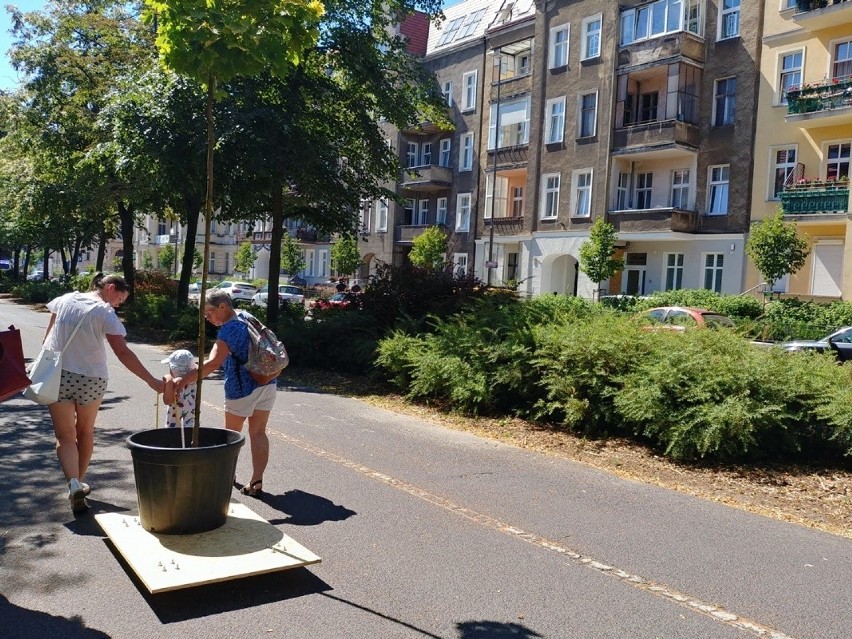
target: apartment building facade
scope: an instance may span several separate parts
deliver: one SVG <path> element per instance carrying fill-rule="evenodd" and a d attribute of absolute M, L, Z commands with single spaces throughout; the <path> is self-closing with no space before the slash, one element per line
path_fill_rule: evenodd
<path fill-rule="evenodd" d="M 850 150 L 852 146 L 852 2 L 835 0 L 767 0 L 765 7 L 763 49 L 761 60 L 762 88 L 757 106 L 758 122 L 755 139 L 755 164 L 752 217 L 756 222 L 782 209 L 785 220 L 795 221 L 800 234 L 809 240 L 811 251 L 804 268 L 774 284 L 775 290 L 800 296 L 832 299 L 852 297 L 852 260 L 847 255 L 848 247 L 852 246 L 848 216 L 850 210 L 849 193 Z M 756 286 L 764 278 L 750 264 L 745 286 Z"/>
<path fill-rule="evenodd" d="M 447 98 L 455 128 L 450 134 L 422 125 L 395 138 L 403 162 L 416 171 L 402 178 L 398 187 L 406 201 L 401 207 L 374 202 L 368 214 L 372 232 L 387 224 L 381 242 L 371 233 L 368 259 L 405 260 L 406 248 L 425 227 L 436 223 L 447 230 L 455 266 L 495 285 L 514 285 L 526 295 L 554 293 L 591 297 L 599 287 L 579 271 L 579 252 L 595 219 L 602 216 L 616 227 L 626 264 L 624 271 L 600 287 L 611 293 L 646 294 L 656 290 L 704 287 L 731 294 L 743 291 L 746 235 L 749 227 L 752 194 L 753 152 L 764 2 L 664 0 L 638 2 L 468 0 L 445 10 L 446 21 L 430 28 L 424 62 L 434 72 Z"/>

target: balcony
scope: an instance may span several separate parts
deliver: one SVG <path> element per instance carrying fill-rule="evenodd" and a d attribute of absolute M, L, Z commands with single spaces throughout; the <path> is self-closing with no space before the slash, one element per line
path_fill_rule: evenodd
<path fill-rule="evenodd" d="M 833 80 L 814 85 L 809 85 L 793 90 L 788 91 L 786 95 L 788 108 L 786 122 L 795 123 L 802 128 L 813 128 L 852 123 L 852 79 L 846 78 Z"/>
<path fill-rule="evenodd" d="M 621 72 L 646 65 L 650 66 L 670 63 L 672 58 L 680 57 L 703 63 L 705 59 L 705 44 L 704 39 L 692 33 L 683 31 L 631 43 L 620 47 L 618 54 L 618 71 Z"/>
<path fill-rule="evenodd" d="M 512 236 L 521 234 L 524 230 L 524 219 L 522 215 L 517 217 L 504 217 L 486 218 L 483 231 L 483 235 L 491 232 L 489 227 L 493 226 L 494 234 L 500 236 Z"/>
<path fill-rule="evenodd" d="M 782 204 L 784 215 L 837 214 L 846 214 L 848 210 L 849 191 L 848 182 L 844 182 L 845 186 L 839 186 L 829 182 L 813 182 L 806 184 L 788 187 L 779 194 Z"/>
<path fill-rule="evenodd" d="M 608 212 L 608 220 L 620 233 L 633 232 L 670 232 L 693 233 L 698 231 L 700 218 L 696 211 L 670 207 L 664 208 L 625 210 L 617 210 Z"/>
<path fill-rule="evenodd" d="M 426 165 L 424 166 L 412 167 L 404 171 L 401 181 L 401 186 L 403 189 L 421 192 L 428 192 L 445 190 L 451 187 L 452 181 L 452 172 L 450 168 L 436 165 Z"/>
<path fill-rule="evenodd" d="M 793 21 L 808 31 L 817 31 L 852 22 L 852 2 L 845 0 L 798 0 L 798 12 L 793 15 Z"/>
<path fill-rule="evenodd" d="M 404 244 L 410 244 L 418 237 L 434 224 L 427 224 L 425 225 L 401 225 L 396 227 L 395 238 L 396 242 Z M 447 235 L 449 235 L 449 228 L 443 225 L 437 225 L 439 229 Z"/>
<path fill-rule="evenodd" d="M 665 120 L 649 122 L 628 126 L 615 130 L 613 136 L 613 154 L 649 154 L 661 157 L 677 155 L 694 152 L 699 143 L 699 127 L 691 123 L 675 120 Z M 681 147 L 693 147 L 688 149 Z"/>

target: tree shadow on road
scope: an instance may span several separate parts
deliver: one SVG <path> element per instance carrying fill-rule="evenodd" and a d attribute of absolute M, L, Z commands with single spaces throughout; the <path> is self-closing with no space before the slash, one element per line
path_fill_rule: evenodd
<path fill-rule="evenodd" d="M 105 633 L 85 626 L 81 617 L 75 616 L 69 619 L 43 612 L 27 609 L 13 604 L 4 596 L 0 594 L 0 617 L 3 621 L 3 639 L 28 639 L 32 637 L 61 637 L 65 639 L 109 639 L 109 635 Z"/>
<path fill-rule="evenodd" d="M 270 520 L 271 524 L 276 525 L 284 523 L 299 526 L 312 526 L 331 521 L 342 521 L 356 514 L 356 512 L 334 503 L 326 498 L 299 490 L 291 490 L 281 495 L 262 493 L 258 498 L 268 505 L 289 516 L 282 519 Z"/>

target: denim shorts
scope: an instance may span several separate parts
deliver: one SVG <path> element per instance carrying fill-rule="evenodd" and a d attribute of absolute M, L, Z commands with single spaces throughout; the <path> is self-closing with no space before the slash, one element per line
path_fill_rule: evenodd
<path fill-rule="evenodd" d="M 96 377 L 90 377 L 68 371 L 63 369 L 61 373 L 58 401 L 72 401 L 80 405 L 86 405 L 94 401 L 101 399 L 105 393 L 107 388 L 107 379 Z"/>

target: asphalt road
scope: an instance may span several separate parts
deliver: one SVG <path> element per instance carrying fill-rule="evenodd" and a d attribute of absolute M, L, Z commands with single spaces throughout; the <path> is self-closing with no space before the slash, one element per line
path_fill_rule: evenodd
<path fill-rule="evenodd" d="M 270 426 L 271 461 L 265 477 L 263 501 L 241 496 L 239 500 L 324 559 L 318 566 L 150 596 L 105 537 L 92 514 L 136 510 L 130 453 L 123 442 L 130 433 L 155 426 L 155 395 L 112 357 L 110 388 L 99 416 L 94 457 L 87 480 L 93 487 L 90 514 L 73 518 L 55 455 L 47 410 L 20 398 L 0 404 L 0 531 L 0 637 L 228 638 L 361 639 L 430 638 L 450 639 L 603 638 L 746 638 L 847 639 L 852 636 L 852 540 L 753 515 L 670 491 L 620 479 L 583 465 L 522 450 L 339 397 L 281 383 Z M 26 356 L 35 357 L 49 316 L 0 299 L 0 328 L 13 323 L 23 330 Z M 222 381 L 214 379 L 203 386 L 203 424 L 221 426 Z M 165 372 L 163 349 L 136 343 L 133 348 L 150 369 Z M 238 466 L 238 481 L 250 478 L 248 447 L 244 447 Z"/>

